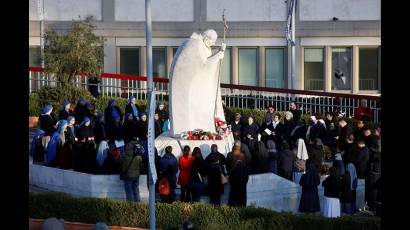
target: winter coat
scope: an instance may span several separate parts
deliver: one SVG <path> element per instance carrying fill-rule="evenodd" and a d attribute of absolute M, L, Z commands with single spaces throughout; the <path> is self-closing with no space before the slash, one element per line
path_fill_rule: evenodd
<path fill-rule="evenodd" d="M 190 172 L 191 168 L 194 158 L 190 154 L 186 157 L 183 155 L 180 156 L 178 162 L 178 167 L 180 171 L 179 174 L 178 180 L 178 184 L 183 185 L 188 185 L 190 182 Z"/>

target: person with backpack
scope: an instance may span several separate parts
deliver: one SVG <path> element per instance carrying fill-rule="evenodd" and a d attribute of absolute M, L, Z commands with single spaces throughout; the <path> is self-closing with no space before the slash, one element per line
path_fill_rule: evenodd
<path fill-rule="evenodd" d="M 160 158 L 159 163 L 159 181 L 158 183 L 159 187 L 158 189 L 160 193 L 160 197 L 162 202 L 171 203 L 175 200 L 176 178 L 176 174 L 178 170 L 178 163 L 176 157 L 173 155 L 171 146 L 167 146 L 165 149 L 165 153 L 163 157 Z"/>
<path fill-rule="evenodd" d="M 143 168 L 143 162 L 142 157 L 144 150 L 140 144 L 136 141 L 131 141 L 126 144 L 125 154 L 121 158 L 120 163 L 121 161 L 121 170 L 120 179 L 124 181 L 124 187 L 126 195 L 126 199 L 130 201 L 138 202 L 140 201 L 139 184 L 139 177 Z"/>

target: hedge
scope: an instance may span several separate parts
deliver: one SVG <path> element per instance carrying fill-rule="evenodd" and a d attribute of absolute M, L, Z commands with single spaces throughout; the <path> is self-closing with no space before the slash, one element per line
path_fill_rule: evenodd
<path fill-rule="evenodd" d="M 158 228 L 165 229 L 180 229 L 184 220 L 189 218 L 196 229 L 234 229 L 238 230 L 247 229 L 260 229 L 293 230 L 299 229 L 308 230 L 377 230 L 381 229 L 380 217 L 373 217 L 355 216 L 335 218 L 325 218 L 320 216 L 300 215 L 296 215 L 284 212 L 279 213 L 268 209 L 251 207 L 231 207 L 227 206 L 215 207 L 208 204 L 197 203 L 193 204 L 177 202 L 171 204 L 157 203 L 156 208 L 156 224 Z M 29 193 L 29 214 L 30 218 L 39 218 L 44 219 L 50 217 L 62 218 L 66 221 L 88 223 L 104 222 L 110 225 L 147 228 L 149 225 L 148 208 L 146 203 L 137 203 L 105 198 L 80 198 L 61 193 L 41 193 L 39 194 Z"/>

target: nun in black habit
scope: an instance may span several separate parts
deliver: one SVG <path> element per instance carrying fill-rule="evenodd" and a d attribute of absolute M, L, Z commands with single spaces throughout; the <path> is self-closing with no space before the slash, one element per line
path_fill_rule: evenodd
<path fill-rule="evenodd" d="M 317 187 L 320 183 L 320 176 L 318 171 L 314 163 L 309 159 L 308 159 L 306 163 L 308 168 L 307 173 L 303 174 L 299 182 L 302 187 L 302 193 L 299 207 L 299 211 L 303 213 L 314 213 L 320 211 L 320 205 L 318 191 Z"/>

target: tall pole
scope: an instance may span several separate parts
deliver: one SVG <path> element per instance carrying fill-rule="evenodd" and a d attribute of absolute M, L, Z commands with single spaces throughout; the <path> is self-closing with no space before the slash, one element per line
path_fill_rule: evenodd
<path fill-rule="evenodd" d="M 40 47 L 41 63 L 41 67 L 43 68 L 45 67 L 44 58 L 44 0 L 38 0 L 38 5 L 37 3 L 38 8 L 38 12 L 40 21 Z"/>
<path fill-rule="evenodd" d="M 295 18 L 296 4 L 296 0 L 294 0 L 294 2 L 292 5 L 292 10 L 291 29 L 291 38 L 293 42 L 291 44 L 291 79 L 290 84 L 291 82 L 290 88 L 293 89 L 294 89 L 295 73 L 295 42 L 296 44 L 295 35 Z"/>
<path fill-rule="evenodd" d="M 149 166 L 148 172 L 149 188 L 149 222 L 150 230 L 155 230 L 155 189 L 156 173 L 154 161 L 155 161 L 154 156 L 155 151 L 154 148 L 154 138 L 155 134 L 154 123 L 155 99 L 155 96 L 153 84 L 152 63 L 152 46 L 151 7 L 151 0 L 145 0 L 146 29 L 146 41 L 147 77 L 147 88 L 149 103 L 148 102 L 149 107 L 148 112 L 149 112 L 148 121 L 148 152 L 149 160 L 148 158 Z"/>

